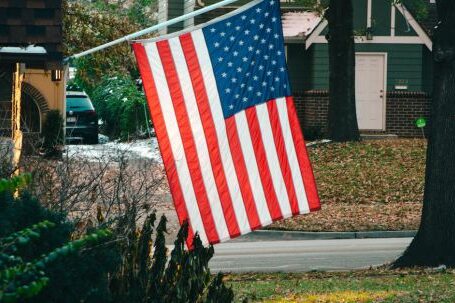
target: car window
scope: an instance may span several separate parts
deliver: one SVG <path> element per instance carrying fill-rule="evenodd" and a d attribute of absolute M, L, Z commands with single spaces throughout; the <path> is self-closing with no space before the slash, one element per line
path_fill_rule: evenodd
<path fill-rule="evenodd" d="M 88 110 L 94 110 L 94 108 L 91 102 L 87 97 L 81 96 L 70 96 L 66 98 L 67 111 L 68 110 L 75 110 L 79 111 Z"/>

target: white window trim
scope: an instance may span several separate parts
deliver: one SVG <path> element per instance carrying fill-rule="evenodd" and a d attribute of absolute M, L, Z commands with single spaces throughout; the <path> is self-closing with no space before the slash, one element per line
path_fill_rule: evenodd
<path fill-rule="evenodd" d="M 371 27 L 372 25 L 372 0 L 368 0 L 367 5 L 367 28 Z"/>
<path fill-rule="evenodd" d="M 306 43 L 306 49 L 307 49 L 321 36 L 319 36 L 322 32 L 328 25 L 328 21 L 325 19 L 324 18 L 308 37 L 306 40 L 305 45 Z M 326 42 L 327 42 L 325 38 L 323 37 Z"/>
<path fill-rule="evenodd" d="M 396 20 L 396 9 L 395 5 L 392 5 L 391 8 L 391 36 L 393 37 L 395 36 Z"/>
<path fill-rule="evenodd" d="M 288 58 L 288 46 L 286 43 L 284 46 L 285 54 L 285 58 L 287 64 Z"/>
<path fill-rule="evenodd" d="M 418 23 L 412 15 L 406 8 L 404 5 L 400 4 L 394 4 L 397 9 L 409 23 L 414 30 L 417 34 L 418 36 L 427 47 L 431 52 L 432 50 L 432 42 L 430 38 L 420 25 Z"/>

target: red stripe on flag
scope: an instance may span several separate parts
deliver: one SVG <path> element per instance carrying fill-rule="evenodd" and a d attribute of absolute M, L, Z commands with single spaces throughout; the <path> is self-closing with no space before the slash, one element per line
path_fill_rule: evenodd
<path fill-rule="evenodd" d="M 189 221 L 188 212 L 184 200 L 181 187 L 177 173 L 169 139 L 159 101 L 158 95 L 147 55 L 144 46 L 138 43 L 134 43 L 133 48 L 137 61 L 138 66 L 143 80 L 144 88 L 156 133 L 160 150 L 166 170 L 166 173 L 179 220 L 181 226 L 184 221 Z M 191 226 L 191 222 L 189 222 L 187 244 L 191 249 L 193 242 L 194 234 Z"/>
<path fill-rule="evenodd" d="M 235 213 L 233 207 L 231 196 L 228 187 L 220 152 L 218 139 L 210 107 L 202 74 L 198 60 L 195 47 L 190 32 L 179 37 L 180 41 L 187 64 L 195 95 L 205 135 L 209 149 L 209 154 L 217 188 L 219 194 L 224 215 L 231 239 L 241 234 Z"/>
<path fill-rule="evenodd" d="M 321 208 L 315 180 L 312 167 L 309 159 L 304 139 L 301 128 L 295 108 L 294 101 L 292 97 L 286 97 L 286 101 L 287 107 L 291 130 L 296 152 L 300 167 L 301 174 L 304 182 L 306 192 L 309 205 L 310 211 L 315 211 Z"/>
<path fill-rule="evenodd" d="M 181 135 L 188 165 L 194 190 L 206 233 L 210 243 L 214 244 L 219 242 L 219 236 L 216 229 L 211 209 L 204 183 L 194 138 L 192 132 L 182 92 L 171 51 L 167 40 L 157 42 L 157 48 L 159 53 L 166 78 L 178 123 L 179 130 Z"/>
<path fill-rule="evenodd" d="M 250 135 L 258 167 L 262 185 L 263 185 L 264 192 L 269 211 L 273 221 L 278 220 L 283 218 L 274 186 L 272 181 L 271 172 L 267 160 L 265 149 L 263 142 L 260 128 L 255 107 L 251 107 L 245 110 L 246 115 L 249 128 Z"/>
<path fill-rule="evenodd" d="M 281 125 L 275 99 L 267 103 L 268 112 L 271 124 L 271 128 L 273 133 L 274 141 L 278 156 L 280 164 L 282 174 L 286 187 L 290 203 L 291 208 L 293 215 L 299 214 L 300 212 L 290 166 L 288 158 L 285 144 Z"/>
<path fill-rule="evenodd" d="M 231 151 L 238 180 L 240 187 L 240 189 L 245 206 L 249 223 L 252 230 L 262 227 L 258 214 L 256 205 L 252 191 L 244 158 L 239 139 L 235 119 L 235 115 L 225 120 L 227 133 Z"/>

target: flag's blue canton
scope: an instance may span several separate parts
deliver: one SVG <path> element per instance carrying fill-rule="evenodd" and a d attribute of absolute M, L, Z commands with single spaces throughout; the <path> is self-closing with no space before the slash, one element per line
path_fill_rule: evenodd
<path fill-rule="evenodd" d="M 210 56 L 215 76 L 225 119 L 246 108 L 278 98 L 290 95 L 290 90 L 285 59 L 285 53 L 280 11 L 279 0 L 265 0 L 248 9 L 233 16 L 207 26 L 203 30 Z"/>

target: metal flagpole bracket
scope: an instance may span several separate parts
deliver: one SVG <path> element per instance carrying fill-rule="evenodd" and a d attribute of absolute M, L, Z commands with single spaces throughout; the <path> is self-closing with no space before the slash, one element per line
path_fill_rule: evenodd
<path fill-rule="evenodd" d="M 115 40 L 96 47 L 77 54 L 75 54 L 69 57 L 65 58 L 64 62 L 67 63 L 71 61 L 72 59 L 76 59 L 102 50 L 121 43 L 130 41 L 139 37 L 161 29 L 168 26 L 178 23 L 216 9 L 235 2 L 239 0 L 224 0 L 222 1 L 202 8 L 192 12 L 175 18 L 155 25 L 145 29 L 128 35 Z"/>

